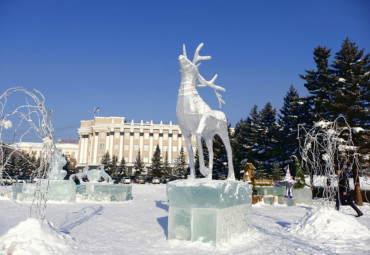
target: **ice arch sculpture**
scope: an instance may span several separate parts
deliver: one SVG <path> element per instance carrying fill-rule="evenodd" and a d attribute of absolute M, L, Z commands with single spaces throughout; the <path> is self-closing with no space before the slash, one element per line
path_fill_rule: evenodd
<path fill-rule="evenodd" d="M 15 87 L 7 90 L 0 96 L 0 182 L 2 177 L 9 175 L 6 170 L 7 166 L 11 164 L 12 158 L 22 158 L 27 161 L 31 165 L 35 165 L 26 158 L 25 158 L 16 145 L 29 135 L 35 136 L 42 141 L 43 146 L 39 156 L 40 162 L 39 166 L 31 175 L 36 181 L 33 199 L 30 207 L 29 216 L 41 220 L 45 219 L 47 195 L 49 184 L 49 175 L 51 160 L 55 150 L 55 145 L 53 139 L 53 132 L 54 132 L 51 115 L 52 111 L 47 111 L 45 107 L 45 99 L 41 92 L 34 90 L 32 92 L 20 87 Z M 22 100 L 25 104 L 19 104 L 16 100 Z"/>
<path fill-rule="evenodd" d="M 183 47 L 183 55 L 179 56 L 180 69 L 181 75 L 181 84 L 178 94 L 177 107 L 176 112 L 178 121 L 185 140 L 188 152 L 190 165 L 190 178 L 195 180 L 194 153 L 192 149 L 190 136 L 194 132 L 196 136 L 200 167 L 200 172 L 208 179 L 212 179 L 213 157 L 213 139 L 216 134 L 220 136 L 226 148 L 228 159 L 228 180 L 235 180 L 232 158 L 232 153 L 228 133 L 228 126 L 226 117 L 224 113 L 220 111 L 212 110 L 203 100 L 198 93 L 197 88 L 209 86 L 214 89 L 220 105 L 225 102 L 221 99 L 221 95 L 217 91 L 225 91 L 225 89 L 214 84 L 217 74 L 208 82 L 200 74 L 198 68 L 200 64 L 198 61 L 211 59 L 211 56 L 199 56 L 199 51 L 204 46 L 202 42 L 196 49 L 193 61 L 190 61 L 187 57 L 185 45 Z M 205 166 L 201 140 L 203 138 L 208 149 L 210 158 L 208 167 Z"/>

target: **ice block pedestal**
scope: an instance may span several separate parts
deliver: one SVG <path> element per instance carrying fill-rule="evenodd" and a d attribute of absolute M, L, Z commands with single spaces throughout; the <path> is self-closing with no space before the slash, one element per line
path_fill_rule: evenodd
<path fill-rule="evenodd" d="M 55 180 L 50 180 L 48 185 L 48 180 L 41 180 L 41 189 L 45 189 L 48 187 L 47 197 L 48 195 L 48 201 L 57 202 L 65 202 L 70 203 L 75 202 L 76 198 L 76 185 L 73 181 Z M 19 202 L 32 202 L 34 195 L 36 187 L 36 183 L 15 183 L 13 187 L 13 199 Z"/>
<path fill-rule="evenodd" d="M 171 182 L 167 184 L 167 197 L 169 205 L 168 230 L 168 239 L 177 239 L 181 240 L 210 242 L 214 244 L 227 241 L 235 234 L 239 234 L 249 230 L 251 225 L 251 215 L 252 191 L 249 184 L 237 181 L 221 181 L 201 179 L 195 180 L 180 180 Z"/>
<path fill-rule="evenodd" d="M 130 200 L 132 199 L 132 185 L 127 185 L 119 184 L 115 185 L 111 184 L 95 183 L 89 183 L 85 182 L 77 186 L 77 192 L 76 190 L 78 200 L 85 200 L 98 202 L 105 201 L 120 202 Z"/>

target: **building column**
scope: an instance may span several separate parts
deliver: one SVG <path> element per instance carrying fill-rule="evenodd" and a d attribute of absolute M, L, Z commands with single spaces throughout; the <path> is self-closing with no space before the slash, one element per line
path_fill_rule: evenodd
<path fill-rule="evenodd" d="M 133 163 L 133 141 L 134 137 L 133 135 L 134 129 L 130 129 L 130 138 L 129 153 L 129 163 Z"/>
<path fill-rule="evenodd" d="M 111 158 L 112 160 L 113 158 L 113 153 L 114 137 L 114 129 L 112 128 L 110 132 L 110 142 L 109 151 Z"/>
<path fill-rule="evenodd" d="M 95 132 L 94 145 L 94 151 L 93 162 L 94 164 L 98 164 L 97 159 L 98 143 L 99 132 Z"/>
<path fill-rule="evenodd" d="M 168 158 L 170 166 L 172 166 L 172 150 L 173 152 L 172 147 L 172 131 L 171 129 L 168 135 L 169 142 L 168 145 Z"/>
<path fill-rule="evenodd" d="M 119 150 L 119 154 L 118 161 L 119 163 L 122 159 L 123 155 L 123 149 L 124 133 L 122 128 L 120 131 L 120 139 Z"/>
<path fill-rule="evenodd" d="M 153 151 L 153 129 L 150 129 L 149 132 L 149 159 L 148 161 L 151 165 L 152 161 L 152 157 L 154 152 Z"/>

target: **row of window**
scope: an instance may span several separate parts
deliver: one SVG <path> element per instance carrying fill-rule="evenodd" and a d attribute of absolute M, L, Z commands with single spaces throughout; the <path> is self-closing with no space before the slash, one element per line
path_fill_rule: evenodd
<path fill-rule="evenodd" d="M 135 132 L 133 136 L 134 136 L 135 139 L 139 139 L 141 133 Z M 153 136 L 154 139 L 157 140 L 159 139 L 159 135 L 158 133 L 154 133 Z M 163 138 L 164 140 L 168 140 L 168 133 L 163 133 Z M 101 138 L 105 138 L 106 137 L 106 133 L 105 132 L 101 132 L 100 135 Z M 177 134 L 173 134 L 172 137 L 173 140 L 177 140 L 178 139 L 178 135 Z M 119 138 L 120 134 L 120 132 L 115 132 L 114 135 L 115 138 Z M 125 138 L 130 138 L 130 132 L 125 132 Z M 149 133 L 144 133 L 144 139 L 149 139 Z M 192 140 L 195 141 L 196 139 L 195 135 L 192 135 Z"/>
<path fill-rule="evenodd" d="M 148 157 L 144 157 L 143 160 L 144 163 L 149 163 L 149 161 Z M 173 158 L 175 159 L 172 159 L 172 163 L 175 164 L 177 162 L 177 158 Z M 103 158 L 104 157 L 100 155 L 99 158 L 99 162 L 101 162 Z M 128 161 L 128 157 L 124 157 L 126 164 Z M 134 163 L 136 161 L 136 157 L 134 157 L 133 160 Z M 163 161 L 164 161 L 163 157 L 162 160 Z M 119 165 L 119 162 L 118 163 Z"/>
<path fill-rule="evenodd" d="M 149 151 L 149 145 L 144 145 L 143 147 L 144 151 Z M 99 148 L 100 150 L 104 150 L 104 143 L 100 143 Z M 162 149 L 165 152 L 169 151 L 168 150 L 168 146 L 164 145 Z M 134 147 L 134 151 L 138 151 L 139 149 L 139 145 L 135 144 Z M 124 145 L 124 150 L 128 151 L 129 149 L 129 145 L 127 144 Z M 119 149 L 119 145 L 118 144 L 114 144 L 114 150 L 118 150 Z M 177 151 L 177 146 L 172 146 L 172 151 L 175 152 Z M 153 151 L 155 151 L 157 146 L 156 144 L 153 148 Z M 186 152 L 186 148 L 184 145 L 183 150 L 185 152 Z M 195 151 L 195 147 L 193 147 L 193 151 Z"/>

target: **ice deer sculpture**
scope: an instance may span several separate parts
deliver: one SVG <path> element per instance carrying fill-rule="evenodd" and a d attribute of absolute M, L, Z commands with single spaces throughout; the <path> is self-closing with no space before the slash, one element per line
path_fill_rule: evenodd
<path fill-rule="evenodd" d="M 195 180 L 194 155 L 191 143 L 191 135 L 193 132 L 196 136 L 200 167 L 200 172 L 208 179 L 212 179 L 213 157 L 213 139 L 216 134 L 220 136 L 226 148 L 228 159 L 228 179 L 235 180 L 232 158 L 232 153 L 228 133 L 228 126 L 226 117 L 224 113 L 220 111 L 212 110 L 203 100 L 198 93 L 197 88 L 209 86 L 214 89 L 220 105 L 225 102 L 221 99 L 221 95 L 216 90 L 225 91 L 225 89 L 214 84 L 217 74 L 209 81 L 206 81 L 200 74 L 198 70 L 200 63 L 197 64 L 198 61 L 211 59 L 211 56 L 199 56 L 199 51 L 204 46 L 202 42 L 196 49 L 193 61 L 191 61 L 187 58 L 185 44 L 183 47 L 183 55 L 179 56 L 180 69 L 181 75 L 181 84 L 178 94 L 177 107 L 176 112 L 178 121 L 187 146 L 190 165 L 190 178 Z M 205 166 L 201 139 L 204 138 L 209 154 L 209 163 L 208 167 Z"/>

